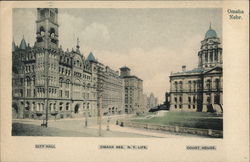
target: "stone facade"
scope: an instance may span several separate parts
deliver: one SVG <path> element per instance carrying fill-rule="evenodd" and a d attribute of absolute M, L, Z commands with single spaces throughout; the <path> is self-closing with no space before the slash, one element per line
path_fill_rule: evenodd
<path fill-rule="evenodd" d="M 150 93 L 149 97 L 148 98 L 148 102 L 149 108 L 153 108 L 157 106 L 158 106 L 158 101 L 157 97 L 155 97 L 153 93 Z"/>
<path fill-rule="evenodd" d="M 132 113 L 140 113 L 144 112 L 145 107 L 143 105 L 143 80 L 142 80 L 136 76 L 132 75 L 130 75 L 130 70 L 128 67 L 124 66 L 125 67 L 120 68 L 120 76 L 124 79 L 125 95 L 125 113 L 129 114 Z"/>
<path fill-rule="evenodd" d="M 175 73 L 171 73 L 170 78 L 170 111 L 188 111 L 219 112 L 223 112 L 223 91 L 222 58 L 222 48 L 220 40 L 217 36 L 216 30 L 211 29 L 211 25 L 209 29 L 205 35 L 205 39 L 201 43 L 201 47 L 198 53 L 199 62 L 198 67 L 192 70 L 187 71 L 186 66 L 182 66 L 182 71 Z"/>
<path fill-rule="evenodd" d="M 123 114 L 124 112 L 124 81 L 119 75 L 119 71 L 115 71 L 106 66 L 105 69 L 104 74 L 105 74 L 104 78 L 103 97 L 102 101 L 103 105 L 103 111 L 104 115 Z"/>
<path fill-rule="evenodd" d="M 12 48 L 12 59 L 13 63 L 12 70 L 12 104 L 13 118 L 27 118 L 44 119 L 47 113 L 49 118 L 62 118 L 69 117 L 96 116 L 100 107 L 104 107 L 102 113 L 105 113 L 107 109 L 111 108 L 110 114 L 119 114 L 124 112 L 124 84 L 118 73 L 98 62 L 91 52 L 86 59 L 80 51 L 79 41 L 77 39 L 77 44 L 75 49 L 63 51 L 59 45 L 58 32 L 59 28 L 58 21 L 58 9 L 54 8 L 39 8 L 37 11 L 36 32 L 36 40 L 34 46 L 27 45 L 24 37 L 18 47 L 13 41 Z"/>

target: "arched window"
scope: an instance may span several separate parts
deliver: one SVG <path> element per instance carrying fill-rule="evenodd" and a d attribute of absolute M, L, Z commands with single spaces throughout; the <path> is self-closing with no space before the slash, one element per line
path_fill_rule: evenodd
<path fill-rule="evenodd" d="M 210 55 L 210 60 L 212 63 L 213 59 L 213 52 L 211 50 Z"/>
<path fill-rule="evenodd" d="M 60 102 L 59 106 L 59 110 L 62 111 L 63 109 L 63 102 Z"/>
<path fill-rule="evenodd" d="M 45 32 L 45 30 L 43 26 L 40 27 L 40 32 Z"/>
<path fill-rule="evenodd" d="M 192 86 L 192 82 L 190 81 L 188 81 L 189 92 L 190 90 L 191 92 L 192 87 L 190 86 Z"/>
<path fill-rule="evenodd" d="M 60 77 L 59 82 L 60 87 L 63 87 L 63 79 L 61 78 Z"/>
<path fill-rule="evenodd" d="M 205 62 L 208 62 L 208 53 L 205 53 Z"/>
<path fill-rule="evenodd" d="M 55 29 L 54 28 L 50 28 L 50 31 L 49 32 L 51 37 L 54 37 L 55 35 Z"/>
<path fill-rule="evenodd" d="M 179 98 L 179 102 L 182 103 L 182 97 L 180 96 Z"/>
<path fill-rule="evenodd" d="M 215 86 L 216 90 L 219 90 L 220 88 L 220 81 L 217 77 L 217 79 L 215 79 Z"/>
<path fill-rule="evenodd" d="M 49 106 L 49 111 L 53 110 L 52 109 L 52 105 L 54 104 L 50 103 Z"/>
<path fill-rule="evenodd" d="M 193 103 L 196 103 L 196 97 L 194 95 L 193 99 Z"/>
<path fill-rule="evenodd" d="M 26 77 L 26 84 L 27 86 L 31 86 L 31 81 L 30 77 Z"/>
<path fill-rule="evenodd" d="M 211 99 L 210 96 L 207 96 L 207 103 L 210 104 L 211 103 Z"/>
<path fill-rule="evenodd" d="M 68 80 L 66 80 L 66 88 L 69 88 L 70 84 L 70 81 Z"/>
<path fill-rule="evenodd" d="M 193 81 L 193 90 L 196 91 L 196 81 Z"/>
<path fill-rule="evenodd" d="M 174 88 L 177 92 L 178 88 L 178 84 L 176 80 L 174 83 Z"/>
<path fill-rule="evenodd" d="M 66 103 L 66 109 L 68 112 L 69 108 L 69 103 Z"/>
<path fill-rule="evenodd" d="M 215 94 L 214 99 L 214 103 L 216 104 L 220 104 L 220 95 L 219 94 Z"/>
<path fill-rule="evenodd" d="M 218 50 L 215 50 L 215 54 L 214 59 L 216 61 L 218 61 Z"/>
<path fill-rule="evenodd" d="M 206 83 L 206 88 L 209 90 L 211 90 L 211 80 L 209 78 Z"/>
<path fill-rule="evenodd" d="M 183 89 L 183 85 L 182 81 L 179 81 L 179 87 L 182 92 Z"/>

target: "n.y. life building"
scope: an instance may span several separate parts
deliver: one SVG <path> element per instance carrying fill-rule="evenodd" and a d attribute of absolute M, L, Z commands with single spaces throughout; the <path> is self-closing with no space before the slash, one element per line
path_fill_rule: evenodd
<path fill-rule="evenodd" d="M 137 113 L 144 113 L 145 111 L 145 106 L 143 102 L 143 80 L 134 75 L 131 75 L 130 72 L 130 68 L 124 66 L 120 68 L 120 77 L 124 79 L 125 97 L 125 112 L 126 114 Z"/>
<path fill-rule="evenodd" d="M 198 54 L 199 63 L 197 68 L 190 70 L 186 70 L 186 66 L 182 66 L 182 72 L 171 73 L 170 78 L 170 111 L 188 111 L 211 112 L 223 112 L 223 76 L 223 71 L 222 62 L 223 64 L 222 55 L 222 47 L 220 39 L 217 35 L 216 31 L 212 29 L 211 24 L 207 32 L 206 32 L 204 40 L 201 41 L 201 46 L 200 50 Z"/>
<path fill-rule="evenodd" d="M 103 68 L 104 72 L 104 76 L 103 95 L 102 101 L 103 105 L 103 115 L 112 115 L 123 114 L 124 112 L 124 96 L 125 98 L 124 89 L 124 81 L 119 75 L 119 71 L 116 71 L 112 69 L 108 66 L 107 66 Z"/>

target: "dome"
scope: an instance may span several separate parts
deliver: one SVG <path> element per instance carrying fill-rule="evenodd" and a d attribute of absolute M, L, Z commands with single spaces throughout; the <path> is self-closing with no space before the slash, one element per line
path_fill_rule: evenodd
<path fill-rule="evenodd" d="M 129 70 L 131 69 L 126 66 L 124 66 L 119 69 L 124 70 Z"/>
<path fill-rule="evenodd" d="M 206 32 L 205 37 L 205 39 L 210 38 L 217 37 L 217 35 L 216 31 L 211 28 L 211 24 L 209 28 L 210 29 Z"/>

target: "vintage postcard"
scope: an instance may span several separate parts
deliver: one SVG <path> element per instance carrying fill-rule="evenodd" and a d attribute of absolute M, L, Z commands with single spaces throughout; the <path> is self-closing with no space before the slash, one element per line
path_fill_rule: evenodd
<path fill-rule="evenodd" d="M 249 161 L 249 61 L 249 10 L 247 1 L 168 1 L 130 1 L 48 2 L 44 1 L 26 2 L 1 2 L 1 38 L 0 42 L 1 56 L 1 161 L 190 161 Z"/>

